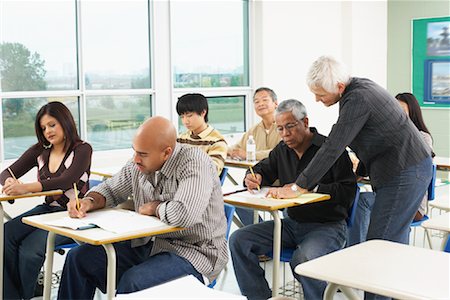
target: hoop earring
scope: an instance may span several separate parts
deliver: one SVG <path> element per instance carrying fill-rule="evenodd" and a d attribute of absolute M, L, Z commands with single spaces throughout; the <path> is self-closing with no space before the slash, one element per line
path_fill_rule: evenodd
<path fill-rule="evenodd" d="M 49 145 L 47 145 L 43 144 L 44 149 L 50 149 L 52 146 L 51 142 Z"/>

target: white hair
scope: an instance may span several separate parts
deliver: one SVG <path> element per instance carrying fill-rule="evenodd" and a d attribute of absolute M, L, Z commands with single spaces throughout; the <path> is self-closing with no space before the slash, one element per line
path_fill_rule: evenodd
<path fill-rule="evenodd" d="M 309 88 L 322 88 L 326 91 L 332 93 L 336 93 L 338 89 L 337 83 L 344 83 L 346 86 L 349 82 L 351 77 L 347 71 L 345 66 L 334 58 L 330 56 L 322 56 L 315 60 L 307 73 L 306 82 Z"/>

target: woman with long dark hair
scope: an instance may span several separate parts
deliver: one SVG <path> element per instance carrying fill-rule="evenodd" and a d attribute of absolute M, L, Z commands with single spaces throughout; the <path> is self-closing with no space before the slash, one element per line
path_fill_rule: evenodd
<path fill-rule="evenodd" d="M 425 124 L 419 104 L 416 98 L 413 94 L 409 93 L 398 93 L 395 97 L 399 102 L 400 105 L 405 112 L 420 132 L 424 140 L 428 146 L 432 149 L 432 137 L 430 132 Z M 426 194 L 420 205 L 418 210 L 415 214 L 414 221 L 418 221 L 422 219 L 426 211 L 427 202 L 428 200 Z M 432 157 L 436 156 L 435 155 L 432 150 Z"/>
<path fill-rule="evenodd" d="M 31 299 L 35 294 L 35 289 L 39 273 L 45 259 L 47 232 L 25 224 L 20 221 L 23 217 L 66 210 L 66 206 L 69 200 L 75 198 L 74 184 L 75 182 L 81 198 L 88 190 L 92 149 L 90 145 L 82 141 L 79 137 L 73 117 L 67 107 L 60 102 L 50 102 L 42 107 L 38 111 L 35 122 L 35 130 L 38 142 L 32 146 L 15 162 L 0 174 L 0 182 L 3 186 L 2 191 L 8 195 L 19 195 L 27 193 L 60 189 L 64 191 L 63 195 L 53 196 L 47 196 L 44 203 L 16 217 L 4 224 L 4 266 L 3 299 Z M 13 177 L 19 178 L 35 167 L 37 167 L 37 182 L 23 183 Z M 73 240 L 57 235 L 55 242 L 55 246 L 69 243 Z"/>

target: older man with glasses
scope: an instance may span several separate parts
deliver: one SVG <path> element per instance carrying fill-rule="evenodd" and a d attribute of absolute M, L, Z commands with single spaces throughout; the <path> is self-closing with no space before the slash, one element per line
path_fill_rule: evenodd
<path fill-rule="evenodd" d="M 356 193 L 356 181 L 349 156 L 345 151 L 336 161 L 331 169 L 324 175 L 316 186 L 307 187 L 311 191 L 330 194 L 331 200 L 292 207 L 287 210 L 288 217 L 282 220 L 282 247 L 296 248 L 290 263 L 292 268 L 301 263 L 324 255 L 337 250 L 343 246 L 347 235 L 347 228 L 345 220 Z M 270 186 L 278 179 L 281 186 L 295 188 L 294 182 L 303 169 L 307 167 L 309 163 L 325 141 L 326 137 L 318 133 L 316 129 L 309 126 L 309 121 L 304 105 L 296 100 L 285 100 L 278 105 L 275 118 L 277 128 L 282 140 L 270 153 L 268 158 L 261 161 L 253 168 L 255 175 L 247 174 L 244 180 L 245 184 L 250 191 L 259 186 Z M 246 226 L 234 232 L 229 241 L 235 274 L 242 294 L 251 299 L 266 299 L 271 297 L 271 291 L 264 276 L 264 270 L 259 266 L 258 256 L 271 252 L 273 240 L 273 221 L 267 221 L 262 223 Z M 305 299 L 321 299 L 327 283 L 298 275 L 293 272 L 296 279 L 300 281 L 303 287 Z M 274 187 L 269 190 L 268 194 L 276 198 L 280 189 Z"/>

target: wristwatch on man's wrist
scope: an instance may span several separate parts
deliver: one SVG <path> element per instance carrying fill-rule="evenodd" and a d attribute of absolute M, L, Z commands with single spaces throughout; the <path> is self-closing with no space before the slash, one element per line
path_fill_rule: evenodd
<path fill-rule="evenodd" d="M 296 193 L 296 196 L 300 196 L 299 186 L 294 183 L 295 184 L 291 185 L 291 190 Z"/>

